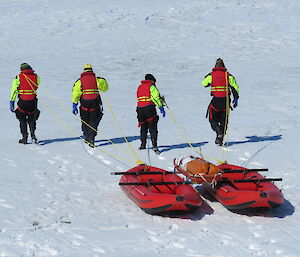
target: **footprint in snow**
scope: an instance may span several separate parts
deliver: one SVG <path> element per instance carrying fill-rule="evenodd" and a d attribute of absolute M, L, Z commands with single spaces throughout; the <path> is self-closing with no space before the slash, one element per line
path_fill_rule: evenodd
<path fill-rule="evenodd" d="M 61 170 L 60 174 L 60 175 L 64 173 L 61 173 L 62 172 L 67 172 L 68 170 L 68 168 L 64 165 L 63 165 L 58 168 L 59 170 L 60 172 Z"/>
<path fill-rule="evenodd" d="M 54 158 L 54 159 L 59 161 L 63 163 L 64 164 L 69 164 L 69 161 L 63 158 L 65 157 L 61 155 L 56 155 Z"/>
<path fill-rule="evenodd" d="M 168 228 L 173 231 L 174 231 L 179 229 L 179 225 L 177 224 L 173 224 Z"/>
<path fill-rule="evenodd" d="M 31 150 L 35 151 L 43 155 L 45 155 L 49 153 L 50 152 L 46 150 L 41 147 L 40 145 L 36 144 L 28 144 L 27 147 Z"/>
<path fill-rule="evenodd" d="M 162 160 L 165 160 L 166 158 L 160 155 L 159 154 L 158 159 Z"/>
<path fill-rule="evenodd" d="M 12 160 L 6 158 L 2 159 L 6 162 L 7 162 L 8 165 L 13 167 L 17 167 L 18 165 Z"/>
<path fill-rule="evenodd" d="M 161 240 L 161 239 L 155 236 L 150 235 L 149 237 L 148 237 L 150 241 L 155 242 L 160 242 Z"/>
<path fill-rule="evenodd" d="M 255 165 L 261 167 L 263 166 L 261 163 L 257 162 L 251 162 L 248 164 Z"/>
<path fill-rule="evenodd" d="M 157 232 L 155 231 L 149 230 L 147 230 L 145 231 L 153 236 L 157 236 Z"/>
<path fill-rule="evenodd" d="M 55 161 L 51 160 L 47 160 L 47 162 L 51 164 L 55 164 Z"/>
<path fill-rule="evenodd" d="M 247 152 L 245 152 L 244 155 L 249 158 L 250 156 L 251 158 L 251 153 Z"/>
<path fill-rule="evenodd" d="M 177 248 L 178 249 L 184 249 L 185 247 L 186 246 L 178 242 L 174 242 L 173 244 L 172 242 L 173 247 Z"/>
<path fill-rule="evenodd" d="M 107 165 L 110 165 L 112 163 L 110 161 L 106 160 L 102 160 L 103 163 Z"/>
<path fill-rule="evenodd" d="M 94 253 L 98 253 L 105 254 L 106 253 L 105 250 L 101 249 L 103 248 L 98 247 L 96 248 L 92 248 L 92 251 L 96 252 Z"/>
<path fill-rule="evenodd" d="M 83 169 L 83 166 L 79 164 L 75 164 L 75 168 L 78 169 Z"/>
<path fill-rule="evenodd" d="M 6 208 L 9 209 L 15 208 L 11 205 L 7 204 L 6 205 L 6 200 L 2 199 L 0 199 L 0 207 Z"/>
<path fill-rule="evenodd" d="M 245 157 L 239 157 L 239 160 L 244 161 L 244 162 L 249 160 L 250 156 L 251 158 L 251 153 L 247 152 L 244 152 Z"/>

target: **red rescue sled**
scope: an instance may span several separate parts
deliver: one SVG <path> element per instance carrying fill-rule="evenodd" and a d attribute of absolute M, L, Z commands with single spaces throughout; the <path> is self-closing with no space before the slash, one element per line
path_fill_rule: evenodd
<path fill-rule="evenodd" d="M 260 170 L 262 171 L 268 169 L 247 169 L 243 167 L 227 164 L 221 164 L 217 166 L 221 172 L 221 174 L 215 182 L 217 183 L 204 183 L 207 181 L 200 180 L 206 190 L 216 199 L 229 210 L 244 210 L 250 208 L 275 208 L 280 206 L 284 202 L 284 198 L 280 190 L 275 186 L 274 181 L 281 181 L 281 178 L 266 178 L 257 172 Z M 198 181 L 174 162 L 177 171 L 185 175 L 194 182 Z M 203 160 L 200 157 L 196 159 Z"/>
<path fill-rule="evenodd" d="M 276 208 L 283 204 L 284 200 L 283 194 L 281 192 L 272 181 L 279 181 L 283 179 L 277 178 L 279 179 L 266 178 L 256 171 L 251 169 L 249 170 L 243 167 L 227 164 L 221 164 L 217 166 L 224 172 L 221 179 L 215 188 L 211 188 L 211 192 L 215 198 L 227 208 L 230 210 L 240 210 L 250 208 Z"/>
<path fill-rule="evenodd" d="M 199 194 L 191 185 L 186 182 L 179 176 L 173 172 L 169 172 L 159 168 L 142 164 L 135 167 L 125 172 L 116 172 L 111 174 L 118 175 L 122 175 L 119 182 L 120 187 L 128 196 L 134 202 L 147 213 L 152 214 L 157 214 L 172 211 L 191 211 L 201 206 L 202 200 Z"/>

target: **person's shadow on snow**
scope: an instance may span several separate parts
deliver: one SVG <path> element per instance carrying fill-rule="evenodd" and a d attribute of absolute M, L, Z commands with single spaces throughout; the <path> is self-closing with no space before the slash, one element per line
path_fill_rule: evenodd
<path fill-rule="evenodd" d="M 50 139 L 40 140 L 37 142 L 41 145 L 44 145 L 52 143 L 61 142 L 65 142 L 70 141 L 79 140 L 82 138 L 78 137 L 70 137 L 66 138 L 58 138 Z"/>
<path fill-rule="evenodd" d="M 124 143 L 127 141 L 123 138 L 125 137 L 119 137 L 115 138 L 99 140 L 96 140 L 95 143 L 101 143 L 96 145 L 97 146 L 102 146 L 114 144 L 119 144 Z M 71 137 L 67 138 L 58 138 L 42 140 L 39 141 L 39 144 L 44 145 L 52 143 L 60 142 L 64 142 L 78 140 L 82 140 L 82 137 Z M 126 138 L 128 142 L 131 142 L 139 139 L 139 136 L 128 136 Z"/>
<path fill-rule="evenodd" d="M 252 143 L 266 141 L 273 141 L 280 140 L 282 139 L 282 135 L 276 135 L 274 136 L 260 136 L 262 137 L 256 136 L 249 136 L 245 137 L 249 140 L 239 141 L 227 142 L 225 143 L 228 147 L 229 146 L 237 144 Z"/>
<path fill-rule="evenodd" d="M 160 151 L 162 152 L 166 152 L 174 149 L 178 149 L 187 148 L 191 146 L 187 143 L 182 143 L 182 144 L 166 145 L 159 145 Z M 191 143 L 192 146 L 196 148 L 200 147 L 208 143 L 209 142 L 200 142 L 198 143 Z"/>
<path fill-rule="evenodd" d="M 97 143 L 101 143 L 96 145 L 98 148 L 98 146 L 102 146 L 114 144 L 119 144 L 126 143 L 126 141 L 127 139 L 127 142 L 131 142 L 137 140 L 141 139 L 140 138 L 139 136 L 126 136 L 126 140 L 125 139 L 124 137 L 111 138 L 111 139 L 96 140 L 95 143 L 95 144 Z"/>

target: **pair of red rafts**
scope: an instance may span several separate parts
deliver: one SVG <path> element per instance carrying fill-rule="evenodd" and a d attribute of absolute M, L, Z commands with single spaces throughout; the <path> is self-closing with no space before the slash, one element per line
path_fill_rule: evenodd
<path fill-rule="evenodd" d="M 191 184 L 200 184 L 204 185 L 207 192 L 228 209 L 232 211 L 236 211 L 257 208 L 276 208 L 283 204 L 284 198 L 280 190 L 274 185 L 273 181 L 280 181 L 282 178 L 266 178 L 257 171 L 264 171 L 267 169 L 248 169 L 241 167 L 224 163 L 216 166 L 207 162 L 200 158 L 193 158 L 190 167 L 181 164 L 182 159 L 174 159 L 174 165 L 177 173 L 168 171 L 155 167 L 143 164 L 135 167 L 125 172 L 116 172 L 111 174 L 118 175 L 123 175 L 120 179 L 119 184 L 126 195 L 142 209 L 147 213 L 152 214 L 159 214 L 174 211 L 191 211 L 201 207 L 203 201 L 200 194 Z M 196 165 L 201 165 L 201 172 L 190 172 L 197 170 Z M 182 178 L 178 173 L 183 174 L 187 179 Z M 206 171 L 204 174 L 203 169 Z"/>

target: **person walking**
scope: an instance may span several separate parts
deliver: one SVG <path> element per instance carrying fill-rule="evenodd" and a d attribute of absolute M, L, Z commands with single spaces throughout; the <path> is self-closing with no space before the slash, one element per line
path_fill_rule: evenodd
<path fill-rule="evenodd" d="M 156 111 L 156 106 L 158 107 L 163 117 L 165 117 L 166 114 L 163 106 L 163 102 L 159 91 L 156 86 L 156 81 L 155 77 L 151 74 L 146 74 L 144 80 L 142 80 L 137 90 L 137 106 L 136 111 L 137 113 L 138 125 L 140 128 L 140 133 L 141 147 L 140 145 L 139 150 L 146 149 L 146 142 L 148 131 L 150 132 L 150 135 L 154 152 L 160 154 L 157 143 L 158 135 L 158 128 L 157 126 L 159 118 Z"/>
<path fill-rule="evenodd" d="M 22 137 L 19 141 L 19 143 L 24 144 L 28 144 L 28 126 L 29 126 L 31 138 L 33 143 L 37 143 L 37 139 L 35 134 L 36 126 L 36 122 L 39 117 L 40 113 L 37 107 L 38 103 L 37 94 L 38 85 L 40 84 L 40 78 L 34 71 L 30 65 L 26 63 L 22 63 L 20 66 L 20 74 L 13 79 L 11 92 L 10 99 L 10 111 L 15 113 L 16 117 L 20 123 L 20 130 Z M 15 101 L 18 96 L 17 108 L 15 111 Z"/>
<path fill-rule="evenodd" d="M 231 104 L 231 99 L 230 97 L 232 92 L 233 98 L 232 104 L 234 109 L 238 106 L 239 92 L 239 88 L 235 78 L 227 70 L 222 59 L 218 58 L 216 62 L 215 66 L 210 73 L 206 75 L 201 84 L 205 87 L 211 87 L 211 95 L 213 97 L 208 107 L 207 114 L 212 129 L 216 132 L 216 136 L 215 143 L 221 146 L 223 145 L 223 138 L 227 131 L 228 119 L 230 109 L 232 109 Z"/>
<path fill-rule="evenodd" d="M 101 77 L 97 77 L 93 70 L 91 64 L 84 65 L 84 70 L 80 77 L 74 84 L 72 90 L 72 100 L 73 104 L 72 111 L 74 115 L 78 115 L 78 101 L 80 101 L 80 114 L 82 125 L 81 125 L 85 142 L 89 144 L 90 147 L 95 147 L 95 138 L 97 134 L 97 129 L 103 115 L 103 111 L 102 102 L 99 91 L 104 92 L 108 90 L 109 86 L 106 80 Z"/>

